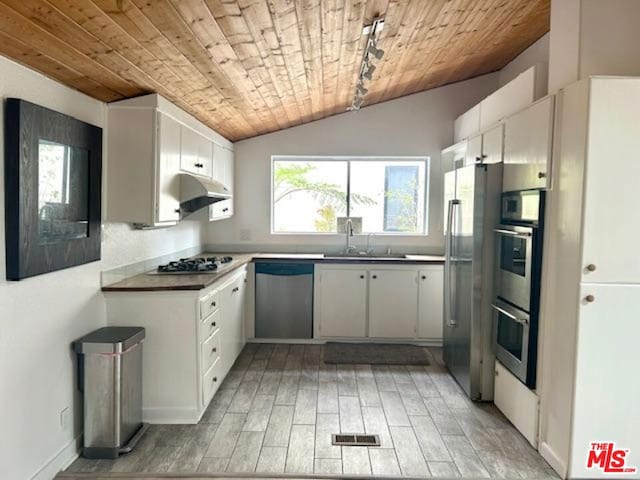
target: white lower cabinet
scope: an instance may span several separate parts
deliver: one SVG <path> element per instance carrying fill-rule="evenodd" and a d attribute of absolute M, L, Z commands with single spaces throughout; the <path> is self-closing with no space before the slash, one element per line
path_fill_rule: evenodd
<path fill-rule="evenodd" d="M 439 264 L 425 265 L 390 265 L 372 264 L 366 265 L 337 264 L 333 265 L 316 265 L 314 299 L 315 338 L 342 338 L 421 339 L 437 345 L 442 342 L 443 265 Z"/>
<path fill-rule="evenodd" d="M 411 338 L 417 335 L 418 300 L 417 271 L 411 270 L 371 270 L 369 274 L 369 337 L 380 338 Z"/>
<path fill-rule="evenodd" d="M 244 319 L 246 267 L 241 267 L 202 291 L 122 292 L 105 292 L 107 307 L 107 324 L 111 326 L 126 326 L 135 325 L 146 328 L 146 337 L 143 348 L 143 421 L 151 423 L 197 423 L 245 344 Z"/>
<path fill-rule="evenodd" d="M 336 268 L 321 268 L 321 272 L 316 277 L 316 299 L 314 303 L 316 308 L 316 317 L 319 321 L 317 330 L 321 337 L 366 337 L 366 323 L 367 274 L 366 270 Z"/>
<path fill-rule="evenodd" d="M 418 294 L 418 337 L 437 341 L 441 341 L 443 337 L 443 300 L 444 296 L 443 287 L 444 278 L 442 265 L 424 267 L 419 271 Z"/>

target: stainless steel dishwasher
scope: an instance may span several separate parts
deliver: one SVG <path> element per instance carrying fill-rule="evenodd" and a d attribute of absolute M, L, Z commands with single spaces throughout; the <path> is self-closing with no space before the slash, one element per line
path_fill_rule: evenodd
<path fill-rule="evenodd" d="M 313 338 L 313 279 L 314 265 L 309 263 L 258 262 L 255 265 L 256 280 L 255 319 L 255 338 Z"/>

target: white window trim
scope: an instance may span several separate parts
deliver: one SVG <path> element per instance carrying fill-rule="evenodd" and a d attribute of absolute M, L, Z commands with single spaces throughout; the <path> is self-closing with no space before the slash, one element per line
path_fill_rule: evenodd
<path fill-rule="evenodd" d="M 420 233 L 394 232 L 382 232 L 378 233 L 374 232 L 363 232 L 358 235 L 367 235 L 371 234 L 377 237 L 410 237 L 423 238 L 429 236 L 429 193 L 431 157 L 427 156 L 415 156 L 397 155 L 393 156 L 341 155 L 272 155 L 270 161 L 270 234 L 278 236 L 325 236 L 343 237 L 344 234 L 333 232 L 277 232 L 274 228 L 274 161 L 385 161 L 394 160 L 417 161 L 421 161 L 425 162 L 425 172 L 424 191 L 422 192 L 424 196 L 424 207 L 423 218 L 424 232 Z"/>

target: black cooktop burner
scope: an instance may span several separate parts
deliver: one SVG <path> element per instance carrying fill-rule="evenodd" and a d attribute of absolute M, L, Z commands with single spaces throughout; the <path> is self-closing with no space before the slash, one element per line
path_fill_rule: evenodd
<path fill-rule="evenodd" d="M 233 258 L 229 256 L 219 257 L 195 258 L 191 259 L 185 258 L 180 259 L 177 261 L 173 261 L 163 265 L 159 265 L 157 269 L 157 273 L 208 273 L 216 271 L 220 265 L 231 262 Z"/>

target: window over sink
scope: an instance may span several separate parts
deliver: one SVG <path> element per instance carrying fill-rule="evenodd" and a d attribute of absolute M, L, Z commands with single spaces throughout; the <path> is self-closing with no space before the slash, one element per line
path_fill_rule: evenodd
<path fill-rule="evenodd" d="M 428 195 L 429 157 L 379 157 L 339 156 L 332 157 L 302 156 L 272 156 L 272 199 L 271 222 L 272 234 L 325 234 L 338 233 L 338 217 L 362 217 L 362 233 L 409 235 L 424 235 L 428 224 L 426 202 Z"/>

